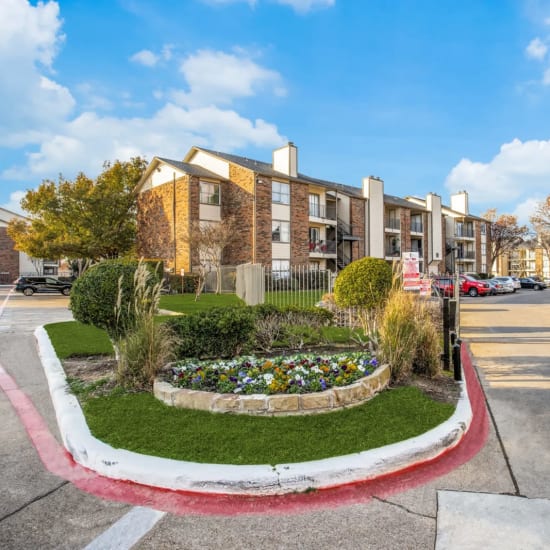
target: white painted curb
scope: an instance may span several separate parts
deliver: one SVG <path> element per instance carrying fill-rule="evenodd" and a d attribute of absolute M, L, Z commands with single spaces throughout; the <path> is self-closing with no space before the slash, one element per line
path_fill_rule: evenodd
<path fill-rule="evenodd" d="M 457 445 L 469 428 L 473 416 L 465 383 L 461 382 L 461 394 L 454 414 L 446 421 L 435 428 L 419 436 L 377 449 L 322 460 L 274 465 L 232 465 L 196 463 L 148 456 L 121 449 L 115 449 L 93 437 L 87 425 L 78 401 L 68 388 L 63 368 L 52 346 L 48 334 L 42 326 L 35 330 L 39 353 L 48 382 L 58 424 L 64 445 L 77 463 L 110 478 L 133 481 L 141 484 L 169 489 L 211 493 L 268 495 L 324 488 L 373 478 L 394 472 L 421 462 L 435 458 L 448 449 Z"/>

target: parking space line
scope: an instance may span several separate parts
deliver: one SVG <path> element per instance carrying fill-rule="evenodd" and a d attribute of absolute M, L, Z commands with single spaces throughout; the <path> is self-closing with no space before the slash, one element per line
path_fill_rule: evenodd
<path fill-rule="evenodd" d="M 133 546 L 148 532 L 156 525 L 156 523 L 167 513 L 144 507 L 134 507 L 131 511 L 126 514 L 103 533 L 83 549 L 86 550 L 125 550 L 129 549 Z"/>

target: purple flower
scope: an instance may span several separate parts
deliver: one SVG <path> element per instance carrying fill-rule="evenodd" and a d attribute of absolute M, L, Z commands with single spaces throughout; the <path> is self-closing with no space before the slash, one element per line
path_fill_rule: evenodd
<path fill-rule="evenodd" d="M 324 379 L 325 378 L 320 378 L 320 381 L 321 387 L 324 391 L 326 388 L 326 383 Z"/>

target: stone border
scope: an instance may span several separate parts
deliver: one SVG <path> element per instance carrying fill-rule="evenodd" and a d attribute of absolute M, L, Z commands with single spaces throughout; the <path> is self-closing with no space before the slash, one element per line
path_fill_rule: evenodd
<path fill-rule="evenodd" d="M 155 397 L 170 406 L 221 413 L 245 414 L 259 416 L 281 416 L 325 413 L 359 405 L 369 400 L 379 392 L 387 387 L 390 379 L 390 370 L 388 365 L 381 365 L 372 374 L 346 386 L 332 388 L 324 391 L 304 394 L 278 394 L 274 395 L 256 394 L 245 395 L 237 394 L 223 394 L 211 392 L 186 389 L 174 387 L 171 383 L 157 379 L 154 383 L 153 393 Z"/>

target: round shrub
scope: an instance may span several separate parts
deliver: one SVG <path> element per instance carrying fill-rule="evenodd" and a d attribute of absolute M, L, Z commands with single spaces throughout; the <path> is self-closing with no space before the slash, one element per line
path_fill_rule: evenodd
<path fill-rule="evenodd" d="M 351 263 L 342 270 L 336 279 L 334 289 L 334 295 L 336 303 L 339 307 L 358 307 L 366 309 L 372 309 L 381 306 L 387 297 L 392 285 L 392 269 L 389 263 L 382 259 L 366 257 Z"/>
<path fill-rule="evenodd" d="M 111 338 L 118 339 L 135 325 L 135 310 L 132 303 L 134 295 L 134 276 L 138 263 L 118 260 L 106 260 L 91 267 L 76 280 L 71 288 L 70 307 L 75 319 L 83 323 L 92 325 L 107 331 Z M 117 318 L 116 308 L 119 290 L 119 281 L 121 277 L 121 291 L 120 312 Z M 151 270 L 150 285 L 158 281 Z"/>

